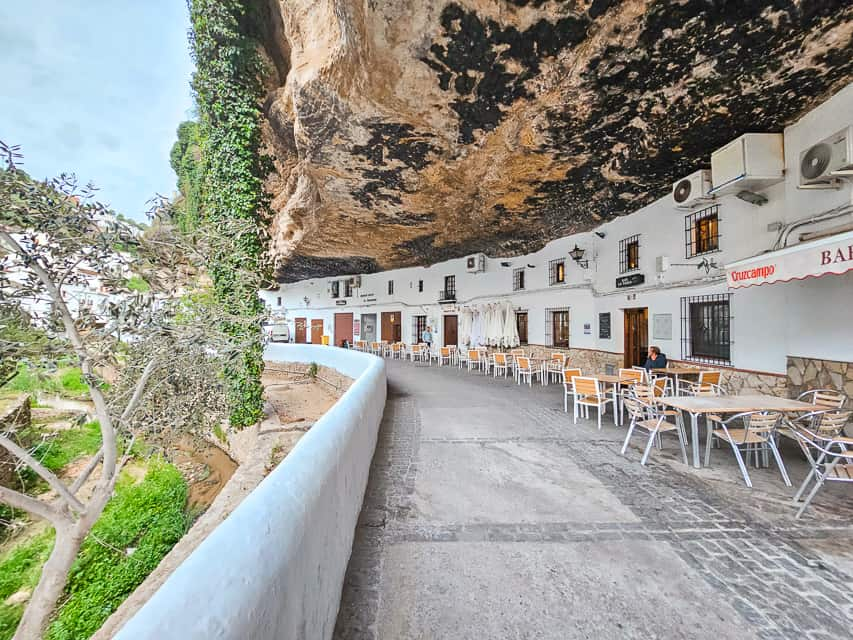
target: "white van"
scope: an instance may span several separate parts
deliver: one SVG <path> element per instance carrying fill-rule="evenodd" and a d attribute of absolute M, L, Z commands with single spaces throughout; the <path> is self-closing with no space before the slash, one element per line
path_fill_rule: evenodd
<path fill-rule="evenodd" d="M 275 342 L 290 342 L 290 334 L 289 325 L 285 322 L 276 322 L 268 325 L 269 337 L 270 341 Z"/>

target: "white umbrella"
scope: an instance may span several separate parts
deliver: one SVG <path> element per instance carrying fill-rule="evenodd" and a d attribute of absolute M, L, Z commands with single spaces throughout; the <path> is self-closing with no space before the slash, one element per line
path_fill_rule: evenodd
<path fill-rule="evenodd" d="M 473 315 L 471 337 L 470 342 L 470 346 L 473 347 L 479 346 L 482 342 L 483 329 L 482 322 L 483 318 L 482 317 L 481 308 L 472 308 Z"/>
<path fill-rule="evenodd" d="M 511 348 L 516 347 L 520 345 L 520 340 L 518 335 L 517 326 L 514 309 L 510 302 L 506 302 L 505 307 L 505 314 L 503 330 L 503 338 L 504 346 Z"/>
<path fill-rule="evenodd" d="M 463 347 L 467 346 L 470 340 L 472 324 L 472 317 L 470 309 L 464 307 L 461 311 L 461 320 L 460 329 L 458 335 L 458 346 Z"/>

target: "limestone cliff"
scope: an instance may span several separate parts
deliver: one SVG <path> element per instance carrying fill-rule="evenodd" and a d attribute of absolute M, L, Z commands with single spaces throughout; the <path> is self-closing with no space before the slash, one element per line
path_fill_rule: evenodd
<path fill-rule="evenodd" d="M 746 131 L 778 131 L 853 79 L 853 4 L 843 0 L 623 0 L 257 0 L 263 4 L 263 51 L 269 63 L 264 140 L 275 166 L 266 186 L 273 196 L 272 245 L 279 279 L 285 280 L 430 263 L 479 251 L 502 256 L 537 249 L 549 240 L 631 212 L 665 194 L 673 181 L 708 163 L 711 151 Z"/>

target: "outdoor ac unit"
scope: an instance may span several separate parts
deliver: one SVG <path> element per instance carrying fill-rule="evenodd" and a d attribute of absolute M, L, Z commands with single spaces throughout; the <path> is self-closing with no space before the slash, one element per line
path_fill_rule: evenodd
<path fill-rule="evenodd" d="M 327 293 L 329 297 L 334 298 L 339 297 L 339 291 L 338 289 L 338 294 L 336 295 L 333 288 L 337 281 L 329 281 L 327 284 Z"/>
<path fill-rule="evenodd" d="M 821 141 L 802 152 L 800 156 L 799 177 L 799 188 L 804 189 L 838 188 L 840 176 L 853 176 L 853 125 L 848 127 Z"/>
<path fill-rule="evenodd" d="M 670 261 L 668 256 L 658 256 L 656 259 L 656 272 L 661 273 L 665 272 L 669 269 L 670 265 Z"/>
<path fill-rule="evenodd" d="M 743 191 L 754 192 L 761 191 L 774 184 L 781 182 L 784 178 L 784 148 L 783 135 L 774 133 L 761 134 L 745 134 L 711 154 L 712 187 L 711 194 L 717 196 L 735 193 Z"/>
<path fill-rule="evenodd" d="M 360 288 L 361 286 L 361 276 L 359 275 L 360 276 L 355 276 L 351 278 L 350 279 L 351 286 L 354 288 Z"/>
<path fill-rule="evenodd" d="M 695 172 L 681 180 L 673 184 L 672 191 L 672 195 L 674 206 L 678 209 L 690 209 L 708 202 L 712 197 L 708 195 L 711 189 L 711 176 L 710 171 L 704 169 Z"/>
<path fill-rule="evenodd" d="M 470 256 L 466 259 L 466 270 L 470 273 L 477 273 L 485 271 L 486 259 L 486 255 L 481 253 Z"/>

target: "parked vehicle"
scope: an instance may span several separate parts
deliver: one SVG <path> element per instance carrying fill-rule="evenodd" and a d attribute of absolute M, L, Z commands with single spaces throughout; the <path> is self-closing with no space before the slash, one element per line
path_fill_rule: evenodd
<path fill-rule="evenodd" d="M 276 322 L 268 325 L 267 329 L 269 333 L 269 338 L 271 342 L 289 342 L 291 341 L 289 325 L 285 322 Z"/>

